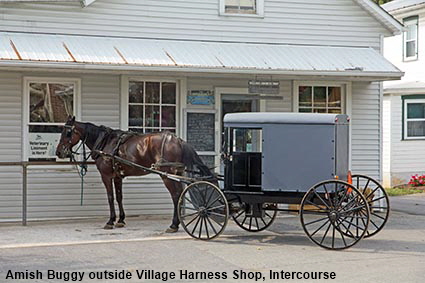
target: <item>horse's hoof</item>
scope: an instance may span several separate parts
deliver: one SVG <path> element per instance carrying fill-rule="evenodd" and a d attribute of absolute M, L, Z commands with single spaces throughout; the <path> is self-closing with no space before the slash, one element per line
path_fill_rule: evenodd
<path fill-rule="evenodd" d="M 166 229 L 165 233 L 176 233 L 178 230 L 178 228 L 176 228 L 170 227 Z"/>
<path fill-rule="evenodd" d="M 115 227 L 111 224 L 106 224 L 104 227 L 105 230 L 110 230 L 114 228 Z"/>
<path fill-rule="evenodd" d="M 116 228 L 124 228 L 126 224 L 122 222 L 117 222 L 115 225 Z"/>

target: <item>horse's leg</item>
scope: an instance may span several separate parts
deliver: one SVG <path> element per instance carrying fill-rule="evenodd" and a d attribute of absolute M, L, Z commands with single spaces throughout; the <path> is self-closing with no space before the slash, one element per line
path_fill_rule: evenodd
<path fill-rule="evenodd" d="M 114 221 L 115 223 L 116 217 L 114 203 L 114 195 L 113 191 L 112 178 L 108 176 L 102 175 L 102 180 L 106 189 L 108 200 L 110 211 L 110 218 L 109 220 L 104 227 L 104 229 L 113 229 Z"/>
<path fill-rule="evenodd" d="M 183 185 L 180 183 L 164 178 L 163 177 L 163 181 L 169 192 L 172 198 L 172 199 L 174 206 L 174 212 L 171 226 L 166 230 L 166 233 L 173 233 L 178 231 L 178 227 L 180 223 L 177 212 L 178 206 L 178 201 L 183 189 Z"/>
<path fill-rule="evenodd" d="M 116 222 L 115 227 L 120 228 L 125 227 L 125 223 L 126 224 L 124 220 L 125 218 L 125 214 L 122 201 L 123 197 L 122 196 L 122 178 L 116 177 L 115 179 L 114 177 L 114 182 L 116 197 L 119 208 L 119 219 L 117 223 Z"/>

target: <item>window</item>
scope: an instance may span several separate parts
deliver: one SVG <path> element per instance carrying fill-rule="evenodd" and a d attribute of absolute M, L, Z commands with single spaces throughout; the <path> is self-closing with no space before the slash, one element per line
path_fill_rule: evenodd
<path fill-rule="evenodd" d="M 403 57 L 404 61 L 416 60 L 418 56 L 418 19 L 417 15 L 412 17 L 406 18 L 403 21 L 403 22 L 407 30 L 403 34 Z"/>
<path fill-rule="evenodd" d="M 154 81 L 138 81 L 134 80 L 129 82 L 128 97 L 128 126 L 129 130 L 146 133 L 151 132 L 155 132 L 164 130 L 168 130 L 172 132 L 176 132 L 176 82 Z"/>
<path fill-rule="evenodd" d="M 413 99 L 409 97 L 403 97 L 404 103 L 404 110 L 403 108 L 404 116 L 404 139 L 425 139 L 425 97 L 421 99 Z"/>
<path fill-rule="evenodd" d="M 264 0 L 220 0 L 220 15 L 252 15 L 263 16 L 264 12 Z"/>
<path fill-rule="evenodd" d="M 24 114 L 27 128 L 24 133 L 25 140 L 24 158 L 31 160 L 56 160 L 55 149 L 60 137 L 61 127 L 66 122 L 68 115 L 77 116 L 77 105 L 78 81 L 67 79 L 49 79 L 35 78 L 33 79 L 25 79 L 24 108 Z"/>
<path fill-rule="evenodd" d="M 343 112 L 343 95 L 341 86 L 331 86 L 309 85 L 298 85 L 298 112 L 317 113 L 332 113 L 339 114 Z"/>

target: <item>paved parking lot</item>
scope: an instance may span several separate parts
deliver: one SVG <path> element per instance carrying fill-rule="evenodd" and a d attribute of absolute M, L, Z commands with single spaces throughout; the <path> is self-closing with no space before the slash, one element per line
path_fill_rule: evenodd
<path fill-rule="evenodd" d="M 1 224 L 0 229 L 0 282 L 95 282 L 255 282 L 255 276 L 261 275 L 259 281 L 270 282 L 393 282 L 424 282 L 425 250 L 425 216 L 393 211 L 386 228 L 373 238 L 363 240 L 357 245 L 345 251 L 330 251 L 320 248 L 309 241 L 302 230 L 297 215 L 280 215 L 269 231 L 258 233 L 249 233 L 242 230 L 230 221 L 224 234 L 217 239 L 207 242 L 192 239 L 182 231 L 172 235 L 163 233 L 169 222 L 169 218 L 129 218 L 127 227 L 123 229 L 102 230 L 104 219 L 78 220 L 63 222 L 43 222 L 29 223 L 28 227 Z M 318 276 L 318 272 L 335 272 L 336 279 L 306 280 L 297 280 L 296 276 L 305 272 Z M 18 276 L 37 277 L 37 270 L 42 274 L 40 279 L 5 280 L 9 273 L 21 272 Z M 157 280 L 138 279 L 138 275 L 144 270 L 152 270 L 158 273 L 143 272 L 159 276 Z M 287 272 L 296 279 L 270 279 L 270 270 L 279 276 Z M 117 278 L 125 273 L 131 274 L 131 279 L 104 279 Z M 206 280 L 201 276 L 208 276 L 208 271 L 213 279 Z M 105 278 L 101 280 L 90 279 L 89 276 Z M 174 271 L 176 278 L 170 279 Z"/>

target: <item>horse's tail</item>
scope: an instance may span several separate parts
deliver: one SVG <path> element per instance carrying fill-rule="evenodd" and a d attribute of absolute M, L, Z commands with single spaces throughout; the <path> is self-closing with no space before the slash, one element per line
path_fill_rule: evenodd
<path fill-rule="evenodd" d="M 199 156 L 193 147 L 193 146 L 188 143 L 184 141 L 182 141 L 182 161 L 189 171 L 191 171 L 195 169 L 195 165 L 198 171 L 199 170 L 200 175 L 208 177 L 209 176 L 213 177 L 215 176 L 211 171 L 204 163 Z"/>

